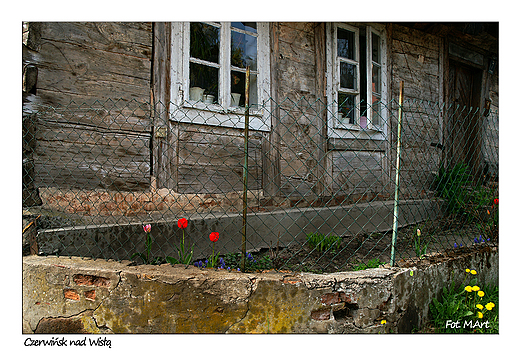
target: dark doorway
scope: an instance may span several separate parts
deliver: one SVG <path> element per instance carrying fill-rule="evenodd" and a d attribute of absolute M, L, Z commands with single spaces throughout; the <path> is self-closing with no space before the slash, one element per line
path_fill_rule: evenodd
<path fill-rule="evenodd" d="M 448 166 L 452 167 L 459 163 L 463 163 L 469 167 L 474 178 L 479 179 L 481 172 L 481 147 L 482 115 L 480 107 L 481 88 L 482 78 L 482 70 L 466 65 L 454 60 L 450 60 L 449 65 L 449 111 L 447 125 L 448 129 L 447 162 Z"/>

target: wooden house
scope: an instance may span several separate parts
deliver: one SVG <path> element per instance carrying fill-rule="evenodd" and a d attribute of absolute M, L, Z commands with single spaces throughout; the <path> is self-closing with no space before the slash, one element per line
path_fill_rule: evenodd
<path fill-rule="evenodd" d="M 246 66 L 250 66 L 248 188 L 261 193 L 266 205 L 277 197 L 309 201 L 360 195 L 371 198 L 390 193 L 395 165 L 399 90 L 403 80 L 405 97 L 424 108 L 403 115 L 402 174 L 403 186 L 409 180 L 430 178 L 443 160 L 468 163 L 475 174 L 498 170 L 497 150 L 498 126 L 486 113 L 498 109 L 498 23 L 316 23 L 312 22 L 110 23 L 24 22 L 24 64 L 37 68 L 37 84 L 32 88 L 35 98 L 25 104 L 37 111 L 36 140 L 33 155 L 36 186 L 88 189 L 114 189 L 132 191 L 166 188 L 180 194 L 214 194 L 241 191 L 243 181 Z M 479 114 L 449 114 L 454 105 L 470 108 Z M 420 189 L 408 188 L 410 197 L 425 191 Z"/>

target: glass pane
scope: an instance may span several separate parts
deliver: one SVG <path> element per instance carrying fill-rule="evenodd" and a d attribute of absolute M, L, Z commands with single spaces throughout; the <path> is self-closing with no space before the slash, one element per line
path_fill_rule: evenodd
<path fill-rule="evenodd" d="M 242 72 L 235 71 L 231 71 L 231 106 L 237 106 L 245 107 L 245 88 L 246 74 Z M 250 82 L 249 105 L 254 108 L 258 104 L 257 81 L 257 75 L 250 73 Z"/>
<path fill-rule="evenodd" d="M 375 93 L 381 93 L 381 67 L 376 65 L 372 65 L 372 91 Z"/>
<path fill-rule="evenodd" d="M 355 95 L 351 95 L 339 92 L 338 95 L 338 119 L 340 123 L 355 124 Z"/>
<path fill-rule="evenodd" d="M 190 24 L 190 57 L 196 58 L 211 62 L 218 63 L 219 59 L 220 33 L 220 29 L 211 25 L 202 23 L 195 22 Z"/>
<path fill-rule="evenodd" d="M 337 43 L 338 51 L 337 55 L 341 57 L 350 59 L 355 60 L 355 33 L 344 29 L 338 28 L 337 31 Z"/>
<path fill-rule="evenodd" d="M 342 88 L 353 89 L 357 89 L 357 67 L 356 65 L 343 62 L 341 62 L 340 65 L 340 87 Z"/>
<path fill-rule="evenodd" d="M 373 33 L 372 34 L 372 61 L 376 62 L 377 63 L 381 63 L 381 56 L 380 41 L 380 37 L 377 35 Z"/>
<path fill-rule="evenodd" d="M 251 70 L 257 71 L 257 38 L 253 36 L 233 31 L 231 31 L 231 65 L 236 67 L 245 68 L 249 65 Z"/>
<path fill-rule="evenodd" d="M 375 125 L 380 125 L 381 119 L 381 106 L 380 97 L 373 95 L 372 98 L 372 110 L 371 123 Z"/>
<path fill-rule="evenodd" d="M 190 100 L 203 100 L 205 99 L 200 99 L 200 95 L 206 96 L 209 95 L 214 97 L 207 97 L 206 101 L 214 100 L 210 103 L 216 103 L 219 99 L 219 69 L 207 66 L 194 63 L 190 63 Z M 191 87 L 197 87 L 202 89 L 204 91 L 196 90 L 192 90 Z"/>
<path fill-rule="evenodd" d="M 231 26 L 235 28 L 247 31 L 254 33 L 257 33 L 257 26 L 256 22 L 231 22 Z"/>

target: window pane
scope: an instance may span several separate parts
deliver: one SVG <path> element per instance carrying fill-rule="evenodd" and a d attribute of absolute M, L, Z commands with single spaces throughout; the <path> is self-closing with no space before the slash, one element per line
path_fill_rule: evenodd
<path fill-rule="evenodd" d="M 344 123 L 353 124 L 355 123 L 355 96 L 339 92 L 338 95 L 338 119 L 340 123 Z"/>
<path fill-rule="evenodd" d="M 219 97 L 219 93 L 218 89 L 219 85 L 219 69 L 207 66 L 194 63 L 190 63 L 190 87 L 198 87 L 204 89 L 203 95 L 213 95 L 213 102 L 218 102 Z"/>
<path fill-rule="evenodd" d="M 344 29 L 338 28 L 337 31 L 337 43 L 338 51 L 337 55 L 341 57 L 350 59 L 355 60 L 355 33 Z"/>
<path fill-rule="evenodd" d="M 249 65 L 251 70 L 256 71 L 257 69 L 257 38 L 253 36 L 233 31 L 231 31 L 231 65 L 236 67 L 245 68 Z"/>
<path fill-rule="evenodd" d="M 211 25 L 202 23 L 195 22 L 190 24 L 190 57 L 196 58 L 211 62 L 218 63 L 219 59 L 220 33 L 220 29 Z"/>
<path fill-rule="evenodd" d="M 377 66 L 378 65 L 373 65 L 372 68 L 372 91 L 375 93 L 381 93 L 381 67 Z"/>
<path fill-rule="evenodd" d="M 257 33 L 257 26 L 256 22 L 231 22 L 231 26 L 235 28 L 247 31 L 254 33 Z"/>
<path fill-rule="evenodd" d="M 246 74 L 242 72 L 235 71 L 231 71 L 231 105 L 236 106 L 238 101 L 238 106 L 245 107 L 245 88 Z M 258 104 L 257 81 L 257 75 L 250 73 L 250 92 L 249 103 L 250 107 L 254 107 Z"/>
<path fill-rule="evenodd" d="M 357 89 L 357 67 L 356 65 L 343 62 L 341 62 L 340 65 L 340 87 L 342 88 L 353 89 Z"/>
<path fill-rule="evenodd" d="M 372 34 L 372 61 L 376 62 L 377 63 L 381 63 L 381 56 L 380 41 L 380 37 L 377 35 L 373 33 Z"/>
<path fill-rule="evenodd" d="M 373 95 L 372 98 L 372 110 L 371 123 L 375 125 L 380 125 L 381 119 L 381 106 L 380 97 Z"/>

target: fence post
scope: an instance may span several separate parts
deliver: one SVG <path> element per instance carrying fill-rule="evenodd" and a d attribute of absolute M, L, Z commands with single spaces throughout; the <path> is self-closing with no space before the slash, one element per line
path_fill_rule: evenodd
<path fill-rule="evenodd" d="M 247 211 L 248 169 L 248 156 L 249 122 L 249 100 L 250 72 L 250 68 L 251 67 L 247 66 L 246 71 L 245 94 L 245 114 L 244 137 L 244 154 L 243 177 L 243 212 L 242 235 L 242 248 L 241 267 L 243 271 L 245 269 L 246 249 L 246 237 L 247 215 Z"/>
<path fill-rule="evenodd" d="M 400 86 L 399 99 L 398 122 L 397 150 L 396 157 L 396 165 L 395 188 L 394 202 L 393 221 L 392 243 L 391 248 L 391 266 L 395 266 L 395 250 L 397 235 L 398 222 L 398 218 L 399 186 L 399 177 L 400 165 L 401 143 L 402 114 L 403 95 L 404 87 L 404 81 L 400 81 Z"/>

